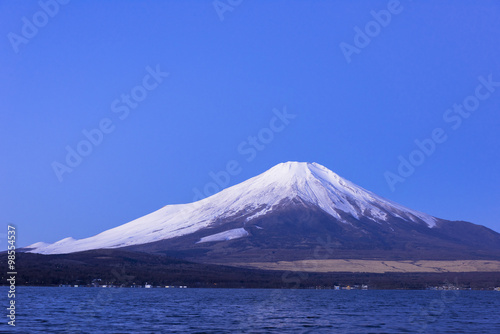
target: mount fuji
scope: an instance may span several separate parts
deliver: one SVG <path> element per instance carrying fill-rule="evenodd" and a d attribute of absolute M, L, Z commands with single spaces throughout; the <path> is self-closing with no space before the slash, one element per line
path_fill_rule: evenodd
<path fill-rule="evenodd" d="M 67 238 L 52 244 L 37 243 L 25 248 L 27 252 L 43 254 L 62 254 L 107 248 L 163 254 L 199 262 L 222 263 L 231 263 L 308 260 L 316 257 L 320 248 L 324 258 L 338 259 L 433 260 L 500 259 L 500 234 L 482 226 L 462 221 L 449 221 L 407 208 L 364 189 L 339 176 L 325 167 L 316 163 L 288 162 L 282 163 L 259 175 L 198 202 L 178 205 L 169 205 L 138 219 L 88 238 L 78 240 Z"/>

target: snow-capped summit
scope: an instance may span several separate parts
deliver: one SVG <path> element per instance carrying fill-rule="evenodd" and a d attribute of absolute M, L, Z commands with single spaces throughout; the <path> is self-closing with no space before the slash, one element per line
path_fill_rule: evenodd
<path fill-rule="evenodd" d="M 288 198 L 298 197 L 307 202 L 316 205 L 338 219 L 342 220 L 340 211 L 347 213 L 357 218 L 363 215 L 377 219 L 386 220 L 389 214 L 416 222 L 423 221 L 430 227 L 434 227 L 436 223 L 436 218 L 426 214 L 406 208 L 398 204 L 376 195 L 339 176 L 325 167 L 316 163 L 288 162 L 279 164 L 263 174 L 251 180 L 255 180 L 254 184 L 263 188 L 269 188 L 272 184 L 276 198 L 281 194 L 287 194 Z"/>
<path fill-rule="evenodd" d="M 52 244 L 37 243 L 27 247 L 31 253 L 52 254 L 68 253 L 101 248 L 115 248 L 146 244 L 194 234 L 201 236 L 192 244 L 203 244 L 207 242 L 223 241 L 252 237 L 247 227 L 257 220 L 261 221 L 285 204 L 292 206 L 298 203 L 316 208 L 341 224 L 357 228 L 357 221 L 371 221 L 379 225 L 386 225 L 391 228 L 391 223 L 395 220 L 427 228 L 433 228 L 439 220 L 429 215 L 409 209 L 374 194 L 339 176 L 320 164 L 300 162 L 285 162 L 277 165 L 265 172 L 246 181 L 226 189 L 214 195 L 194 203 L 166 206 L 152 213 L 125 224 L 88 238 L 77 240 L 67 238 Z M 241 225 L 233 226 L 236 221 L 242 221 Z"/>

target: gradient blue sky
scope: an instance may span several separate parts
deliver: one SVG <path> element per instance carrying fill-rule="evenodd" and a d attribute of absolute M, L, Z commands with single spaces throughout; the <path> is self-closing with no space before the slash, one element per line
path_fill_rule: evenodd
<path fill-rule="evenodd" d="M 53 242 L 66 237 L 84 238 L 127 222 L 169 204 L 189 202 L 211 180 L 209 173 L 224 170 L 228 161 L 236 160 L 242 171 L 230 179 L 229 185 L 237 184 L 285 160 L 317 162 L 369 190 L 414 209 L 450 220 L 467 220 L 500 231 L 500 86 L 456 129 L 442 118 L 448 108 L 474 94 L 481 75 L 500 82 L 500 3 L 496 1 L 400 1 L 399 11 L 348 64 L 339 45 L 343 42 L 353 45 L 356 25 L 362 29 L 373 19 L 371 12 L 386 9 L 391 1 L 245 1 L 224 13 L 222 21 L 210 0 L 202 1 L 73 1 L 61 6 L 56 14 L 15 52 L 9 36 L 22 35 L 23 17 L 33 23 L 33 15 L 44 24 L 38 1 L 0 1 L 0 101 L 0 223 L 7 231 L 7 224 L 17 225 L 18 248 L 38 241 Z M 399 156 L 408 157 L 416 147 L 414 141 L 429 138 L 435 128 L 442 128 L 448 136 L 411 176 L 391 190 L 383 174 L 387 171 L 397 172 Z M 94 129 L 107 117 L 115 127 L 76 168 L 59 182 L 52 166 L 54 160 L 64 164 L 67 146 L 74 148 L 85 138 L 81 131 Z M 148 66 L 170 73 L 123 121 L 112 110 L 111 103 L 142 83 Z M 297 116 L 249 162 L 237 147 L 270 125 L 274 108 L 284 109 Z"/>

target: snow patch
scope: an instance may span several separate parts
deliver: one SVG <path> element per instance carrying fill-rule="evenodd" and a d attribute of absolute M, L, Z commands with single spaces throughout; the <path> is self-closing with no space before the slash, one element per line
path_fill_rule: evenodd
<path fill-rule="evenodd" d="M 201 238 L 197 243 L 211 242 L 220 241 L 226 241 L 240 238 L 248 236 L 250 234 L 243 228 L 236 228 L 238 229 L 234 229 L 215 234 Z"/>

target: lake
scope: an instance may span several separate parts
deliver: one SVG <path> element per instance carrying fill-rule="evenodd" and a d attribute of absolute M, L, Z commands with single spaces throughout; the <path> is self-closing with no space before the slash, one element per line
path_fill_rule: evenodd
<path fill-rule="evenodd" d="M 7 287 L 0 287 L 4 316 L 0 328 L 0 333 L 500 333 L 500 292 L 492 291 L 402 291 L 380 290 L 281 290 L 237 289 L 174 289 L 90 288 L 18 287 L 16 293 L 16 328 L 7 325 Z"/>

